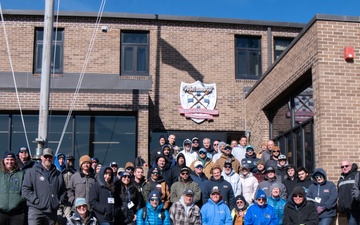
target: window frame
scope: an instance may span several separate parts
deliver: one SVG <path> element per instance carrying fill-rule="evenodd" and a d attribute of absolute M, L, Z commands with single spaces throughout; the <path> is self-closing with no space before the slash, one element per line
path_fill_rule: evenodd
<path fill-rule="evenodd" d="M 261 36 L 253 36 L 241 35 L 237 35 L 236 34 L 234 43 L 235 53 L 235 78 L 238 79 L 245 79 L 258 80 L 262 75 L 262 63 L 261 42 Z M 237 47 L 237 42 L 239 38 L 247 38 L 250 46 L 250 41 L 255 40 L 259 41 L 258 42 L 258 48 L 246 47 Z M 251 61 L 252 59 L 251 54 L 254 54 L 253 53 L 257 54 L 257 57 L 259 68 L 258 74 L 251 74 L 252 65 Z M 240 65 L 239 61 L 238 56 L 240 52 L 246 53 L 245 54 L 245 59 L 246 61 L 244 65 L 246 66 L 246 74 L 240 74 L 240 67 L 243 65 Z"/>
<path fill-rule="evenodd" d="M 63 73 L 64 63 L 64 28 L 54 28 L 53 34 L 52 47 L 52 51 L 54 50 L 54 46 L 59 47 L 60 52 L 57 51 L 57 54 L 59 54 L 59 66 L 58 70 L 53 68 L 54 63 L 54 59 L 53 52 L 50 54 L 52 55 L 51 60 L 51 73 L 61 74 Z M 33 69 L 33 73 L 36 74 L 40 74 L 42 69 L 42 54 L 43 38 L 42 40 L 38 40 L 38 32 L 43 32 L 45 28 L 41 27 L 37 27 L 36 29 L 35 27 L 34 38 L 34 50 Z M 61 40 L 57 39 L 56 41 L 55 38 L 55 34 L 57 34 L 57 37 L 61 36 Z M 41 57 L 39 59 L 39 53 Z M 57 61 L 55 58 L 55 62 Z"/>
<path fill-rule="evenodd" d="M 274 50 L 273 55 L 275 61 L 282 53 L 282 52 L 286 50 L 287 48 L 291 43 L 294 39 L 295 38 L 289 37 L 274 37 L 274 39 L 273 44 L 274 42 L 273 48 L 273 52 Z M 276 50 L 277 44 L 275 43 L 279 41 L 288 41 L 288 43 L 285 49 L 283 50 Z"/>
<path fill-rule="evenodd" d="M 120 73 L 121 75 L 144 76 L 148 76 L 149 74 L 149 67 L 150 63 L 149 52 L 150 48 L 149 44 L 150 42 L 150 38 L 149 31 L 145 31 L 141 30 L 133 31 L 124 30 L 122 31 L 121 32 L 121 41 L 120 39 L 121 49 L 120 67 L 121 69 Z M 124 39 L 124 35 L 126 35 L 127 34 L 145 34 L 146 36 L 146 43 L 125 43 Z M 146 50 L 145 57 L 145 71 L 138 71 L 137 68 L 138 58 L 138 54 L 137 52 L 139 48 L 143 48 Z M 128 47 L 133 48 L 132 61 L 132 71 L 125 71 L 125 59 L 126 61 L 125 52 L 125 48 L 130 48 Z"/>

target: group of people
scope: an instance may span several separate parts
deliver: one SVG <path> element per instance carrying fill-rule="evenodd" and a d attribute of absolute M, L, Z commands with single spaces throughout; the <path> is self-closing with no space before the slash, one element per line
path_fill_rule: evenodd
<path fill-rule="evenodd" d="M 211 143 L 209 138 L 202 139 L 202 147 L 197 137 L 184 140 L 182 150 L 175 145 L 175 135 L 159 138 L 159 146 L 152 151 L 149 165 L 139 157 L 133 162 L 127 162 L 122 168 L 114 161 L 108 166 L 101 164 L 98 159 L 84 155 L 79 158 L 79 169 L 75 170 L 75 158 L 71 155 L 58 154 L 54 155 L 51 149 L 45 147 L 39 163 L 30 159 L 28 148 L 22 146 L 16 155 L 12 152 L 5 152 L 0 173 L 0 224 L 70 224 L 130 225 L 141 224 L 157 225 L 164 224 L 220 224 L 228 225 L 283 224 L 314 224 L 329 225 L 336 216 L 337 206 L 340 212 L 346 213 L 349 224 L 360 224 L 360 181 L 357 165 L 346 160 L 341 161 L 341 175 L 337 185 L 327 179 L 326 173 L 321 167 L 310 172 L 304 167 L 295 167 L 287 163 L 287 158 L 271 140 L 263 144 L 260 151 L 256 153 L 253 146 L 248 145 L 246 137 L 241 137 L 239 141 L 232 141 L 230 145 L 217 139 Z M 144 168 L 150 166 L 148 173 L 144 175 Z"/>

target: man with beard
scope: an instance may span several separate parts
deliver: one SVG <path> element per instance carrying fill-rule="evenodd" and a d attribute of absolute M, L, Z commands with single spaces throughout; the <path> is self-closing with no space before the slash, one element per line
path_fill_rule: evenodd
<path fill-rule="evenodd" d="M 159 145 L 152 150 L 151 153 L 150 161 L 149 165 L 152 167 L 154 164 L 155 166 L 155 162 L 157 155 L 160 155 L 162 151 L 162 146 L 166 143 L 166 139 L 165 136 L 161 135 L 159 138 Z"/>
<path fill-rule="evenodd" d="M 178 181 L 173 184 L 171 188 L 171 192 L 170 197 L 171 202 L 174 203 L 180 199 L 184 190 L 186 189 L 190 189 L 194 194 L 194 202 L 196 203 L 201 200 L 201 191 L 198 184 L 195 181 L 194 183 L 192 179 L 190 176 L 190 169 L 186 167 L 185 167 L 181 169 L 180 174 Z"/>
<path fill-rule="evenodd" d="M 236 206 L 231 212 L 232 220 L 234 221 L 234 225 L 243 225 L 244 223 L 244 218 L 246 214 L 247 208 L 249 207 L 249 203 L 245 200 L 244 196 L 240 195 L 239 195 L 235 197 L 236 202 Z"/>
<path fill-rule="evenodd" d="M 201 224 L 201 219 L 200 208 L 196 205 L 194 203 L 194 192 L 190 189 L 185 189 L 183 192 L 182 197 L 171 206 L 170 211 L 169 210 L 171 220 L 173 225 L 194 224 L 198 225 Z"/>
<path fill-rule="evenodd" d="M 199 151 L 200 147 L 200 142 L 199 144 L 200 140 L 196 137 L 193 137 L 192 140 L 192 150 L 197 153 Z"/>
<path fill-rule="evenodd" d="M 29 153 L 29 149 L 27 147 L 23 146 L 24 147 L 20 147 L 17 157 L 17 159 L 18 165 L 20 170 L 24 170 L 30 168 L 34 165 L 34 161 L 32 161 L 30 156 Z"/>
<path fill-rule="evenodd" d="M 237 173 L 239 172 L 241 165 L 239 161 L 231 154 L 231 151 L 232 149 L 230 145 L 226 145 L 224 149 L 223 153 L 220 157 L 215 163 L 215 165 L 219 165 L 222 170 L 225 163 L 226 162 L 231 162 L 232 166 L 232 169 Z"/>
<path fill-rule="evenodd" d="M 79 169 L 71 178 L 67 188 L 68 200 L 68 201 L 73 205 L 76 198 L 85 198 L 86 202 L 89 202 L 89 195 L 90 189 L 92 186 L 96 181 L 94 175 L 95 177 L 95 174 L 93 168 L 92 170 L 90 157 L 88 155 L 84 155 L 80 157 L 79 164 Z"/>
<path fill-rule="evenodd" d="M 157 169 L 159 168 L 152 168 L 151 170 L 150 168 L 149 174 L 150 176 L 147 182 L 150 186 L 146 186 L 146 188 L 151 188 L 144 191 L 150 192 L 155 190 L 159 192 L 161 195 L 161 200 L 164 205 L 164 209 L 168 209 L 170 206 L 170 195 L 169 188 L 164 179 L 161 175 L 159 170 Z"/>
<path fill-rule="evenodd" d="M 31 225 L 45 224 L 54 225 L 57 220 L 57 210 L 61 202 L 64 198 L 66 189 L 62 175 L 53 164 L 53 154 L 51 148 L 45 148 L 41 157 L 41 163 L 36 164 L 31 168 L 25 174 L 22 190 L 23 197 L 27 200 L 28 210 L 28 224 Z"/>

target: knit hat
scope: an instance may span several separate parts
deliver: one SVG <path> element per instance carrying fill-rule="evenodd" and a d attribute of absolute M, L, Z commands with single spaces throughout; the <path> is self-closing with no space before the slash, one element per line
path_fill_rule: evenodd
<path fill-rule="evenodd" d="M 148 200 L 149 202 L 152 197 L 157 197 L 159 200 L 160 202 L 161 199 L 159 191 L 155 190 L 154 190 L 152 191 L 151 191 L 148 197 Z"/>
<path fill-rule="evenodd" d="M 255 199 L 258 200 L 256 199 L 262 198 L 266 200 L 267 198 L 266 193 L 261 189 L 259 189 L 256 194 L 256 195 Z"/>
<path fill-rule="evenodd" d="M 133 163 L 131 162 L 127 162 L 125 165 L 125 169 L 129 168 L 130 167 L 135 168 Z"/>
<path fill-rule="evenodd" d="M 278 188 L 281 193 L 280 185 L 278 183 L 274 183 L 270 186 L 271 193 L 273 192 L 271 191 L 275 188 Z"/>
<path fill-rule="evenodd" d="M 84 155 L 80 157 L 79 162 L 79 166 L 81 167 L 83 163 L 87 162 L 91 162 L 91 160 L 89 156 L 88 155 Z"/>
<path fill-rule="evenodd" d="M 297 194 L 301 194 L 301 195 L 305 196 L 305 191 L 303 187 L 301 186 L 297 186 L 293 189 L 292 196 Z"/>
<path fill-rule="evenodd" d="M 241 210 L 245 210 L 249 205 L 249 204 L 246 200 L 243 195 L 239 195 L 235 197 L 235 202 L 237 202 L 239 200 L 243 201 L 245 203 L 243 208 L 240 208 L 236 207 Z"/>
<path fill-rule="evenodd" d="M 259 159 L 256 163 L 256 165 L 260 165 L 260 164 L 265 166 L 265 162 L 264 161 L 260 159 L 260 161 Z"/>
<path fill-rule="evenodd" d="M 14 153 L 13 153 L 9 151 L 8 151 L 4 153 L 4 158 L 3 156 L 4 160 L 6 158 L 10 158 L 15 159 L 16 158 Z"/>
<path fill-rule="evenodd" d="M 85 198 L 76 198 L 75 203 L 75 208 L 79 207 L 77 206 L 87 205 Z"/>

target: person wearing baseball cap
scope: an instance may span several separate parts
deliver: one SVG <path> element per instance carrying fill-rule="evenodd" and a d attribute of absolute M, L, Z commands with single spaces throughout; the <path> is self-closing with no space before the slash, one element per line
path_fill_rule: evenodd
<path fill-rule="evenodd" d="M 88 205 L 85 199 L 86 198 L 77 198 L 75 201 L 74 205 L 76 210 L 74 214 L 68 220 L 68 224 L 98 224 L 98 220 L 96 218 L 88 209 Z"/>
<path fill-rule="evenodd" d="M 170 201 L 173 203 L 179 200 L 183 194 L 184 189 L 191 189 L 194 194 L 194 202 L 196 203 L 200 201 L 201 199 L 201 191 L 199 185 L 195 182 L 194 182 L 190 176 L 190 174 L 191 170 L 187 167 L 185 167 L 181 169 L 179 178 L 177 182 L 173 183 L 172 187 L 171 185 Z"/>
<path fill-rule="evenodd" d="M 279 186 L 281 192 L 280 197 L 286 200 L 287 194 L 285 185 L 276 177 L 275 170 L 273 167 L 267 167 L 265 171 L 266 171 L 266 179 L 263 181 L 259 183 L 258 189 L 262 189 L 266 194 L 268 196 L 270 196 L 271 195 L 270 188 L 274 183 L 277 183 Z"/>
<path fill-rule="evenodd" d="M 80 169 L 72 176 L 68 185 L 67 191 L 68 197 L 68 201 L 73 205 L 76 198 L 84 198 L 88 203 L 89 193 L 91 188 L 96 181 L 95 176 L 95 172 L 91 166 L 91 159 L 88 155 L 84 155 L 80 157 L 79 162 Z M 89 210 L 92 211 L 91 207 L 89 207 Z"/>
<path fill-rule="evenodd" d="M 163 203 L 162 203 L 160 198 L 160 194 L 157 190 L 153 190 L 149 195 L 146 204 L 146 206 L 137 211 L 136 218 L 136 224 L 139 225 L 144 225 L 142 224 L 151 225 L 168 225 L 171 223 L 170 219 L 169 212 L 163 208 Z"/>
<path fill-rule="evenodd" d="M 218 186 L 213 186 L 210 193 L 210 197 L 208 201 L 202 207 L 200 211 L 202 216 L 202 224 L 227 225 L 232 225 L 232 220 L 230 211 L 229 207 L 225 204 L 222 198 L 221 192 Z M 223 213 L 218 213 L 221 212 Z"/>
<path fill-rule="evenodd" d="M 203 172 L 206 176 L 209 179 L 211 176 L 211 169 L 215 164 L 211 159 L 207 157 L 207 152 L 205 148 L 200 148 L 200 150 L 198 152 L 197 160 L 193 162 L 190 166 L 191 170 L 193 170 L 194 172 L 195 167 L 196 166 L 194 166 L 196 162 L 201 162 L 203 166 Z"/>
<path fill-rule="evenodd" d="M 230 145 L 226 145 L 223 151 L 223 153 L 220 157 L 215 163 L 215 165 L 219 165 L 222 170 L 225 163 L 225 161 L 230 161 L 232 165 L 233 170 L 237 173 L 239 172 L 241 165 L 238 159 L 235 158 L 232 154 L 232 149 Z"/>
<path fill-rule="evenodd" d="M 196 205 L 194 203 L 194 192 L 190 189 L 185 189 L 182 194 L 181 198 L 172 205 L 169 210 L 170 214 L 171 221 L 173 225 L 190 224 L 201 224 L 200 208 Z"/>
<path fill-rule="evenodd" d="M 36 163 L 31 169 L 26 170 L 22 187 L 22 197 L 27 200 L 28 212 L 28 224 L 55 224 L 57 220 L 57 211 L 59 207 L 59 203 L 64 200 L 66 193 L 66 186 L 62 175 L 53 163 L 53 151 L 49 148 L 44 148 L 41 157 L 41 163 Z"/>
<path fill-rule="evenodd" d="M 30 168 L 34 165 L 35 162 L 31 160 L 29 149 L 25 146 L 21 146 L 23 147 L 20 147 L 18 152 L 17 157 L 18 166 L 20 170 L 24 170 Z"/>

